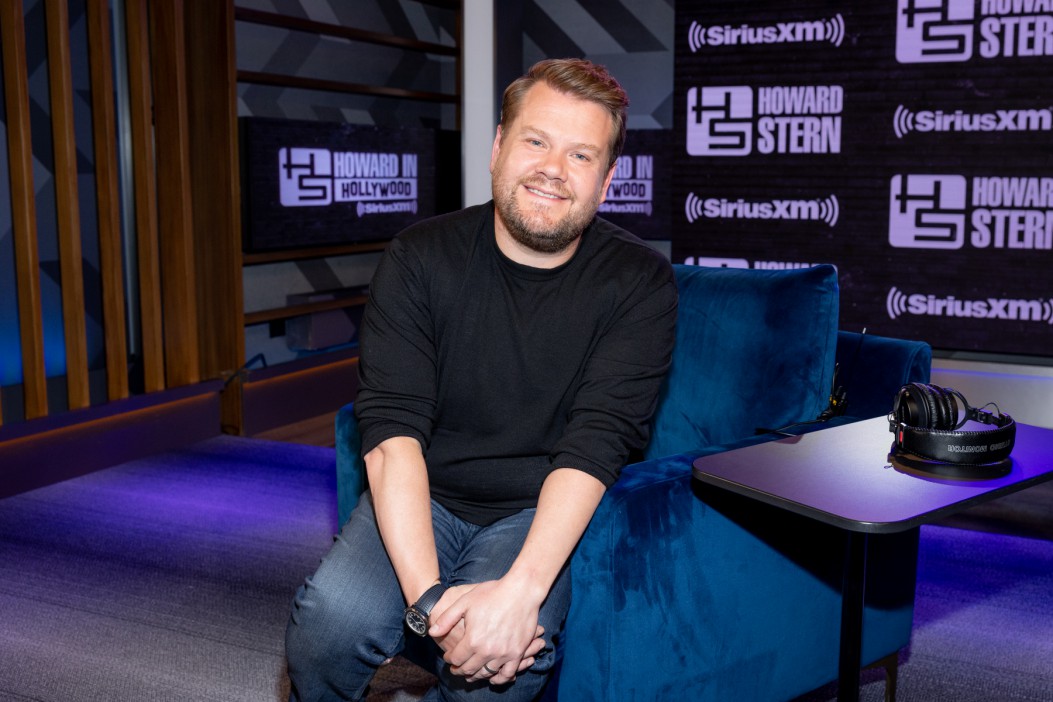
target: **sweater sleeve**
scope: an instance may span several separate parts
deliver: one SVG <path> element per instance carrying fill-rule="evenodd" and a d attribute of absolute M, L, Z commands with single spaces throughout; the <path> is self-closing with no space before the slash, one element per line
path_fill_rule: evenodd
<path fill-rule="evenodd" d="M 386 439 L 402 435 L 416 438 L 426 451 L 431 434 L 436 402 L 436 371 L 433 321 L 428 308 L 427 284 L 422 275 L 422 268 L 414 252 L 396 236 L 389 246 L 373 276 L 360 330 L 359 389 L 354 409 L 362 437 L 362 453 L 367 453 Z"/>
<path fill-rule="evenodd" d="M 650 420 L 656 406 L 658 394 L 670 363 L 674 340 L 677 305 L 677 290 L 671 267 L 665 259 L 640 278 L 631 293 L 625 299 L 588 360 L 584 375 L 570 412 L 566 428 L 551 455 L 553 468 L 569 467 L 579 469 L 597 478 L 608 487 L 615 482 L 628 458 L 644 448 L 649 438 Z"/>

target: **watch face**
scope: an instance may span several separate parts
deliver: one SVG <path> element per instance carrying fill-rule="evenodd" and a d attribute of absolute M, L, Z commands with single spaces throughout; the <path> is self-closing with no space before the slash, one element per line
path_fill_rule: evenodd
<path fill-rule="evenodd" d="M 405 621 L 407 625 L 413 632 L 419 636 L 425 636 L 427 631 L 427 620 L 419 612 L 411 608 L 405 612 Z"/>

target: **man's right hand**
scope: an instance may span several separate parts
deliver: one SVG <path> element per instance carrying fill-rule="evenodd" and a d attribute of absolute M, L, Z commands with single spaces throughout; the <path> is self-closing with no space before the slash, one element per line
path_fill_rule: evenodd
<path fill-rule="evenodd" d="M 444 655 L 444 660 L 451 664 L 451 669 L 454 674 L 463 676 L 470 682 L 487 679 L 494 685 L 504 684 L 515 679 L 515 675 L 524 671 L 534 664 L 536 655 L 545 648 L 544 627 L 537 625 L 534 636 L 524 651 L 513 674 L 505 675 L 508 666 L 499 669 L 498 673 L 492 675 L 483 668 L 471 671 L 461 669 Z M 465 636 L 466 630 L 463 616 L 444 633 L 432 637 L 446 654 L 455 649 Z M 432 611 L 430 619 L 433 623 L 456 601 L 473 590 L 476 584 L 467 584 L 449 588 Z"/>

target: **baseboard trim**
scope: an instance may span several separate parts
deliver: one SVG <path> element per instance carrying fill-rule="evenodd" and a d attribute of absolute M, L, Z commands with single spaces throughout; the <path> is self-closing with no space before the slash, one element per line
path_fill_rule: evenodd
<path fill-rule="evenodd" d="M 336 410 L 354 400 L 358 386 L 358 358 L 356 349 L 355 353 L 312 359 L 314 363 L 304 363 L 297 367 L 287 364 L 262 371 L 254 371 L 248 374 L 241 388 L 243 407 L 243 435 L 253 436 L 277 427 L 289 425 Z"/>
<path fill-rule="evenodd" d="M 0 498 L 9 496 L 140 458 L 189 445 L 220 433 L 220 398 L 221 382 L 212 381 L 186 387 L 149 394 L 48 418 L 3 427 L 0 433 Z"/>

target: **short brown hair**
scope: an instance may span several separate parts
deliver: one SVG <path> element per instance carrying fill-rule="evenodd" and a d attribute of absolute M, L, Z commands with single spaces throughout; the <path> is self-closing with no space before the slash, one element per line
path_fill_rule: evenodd
<path fill-rule="evenodd" d="M 610 149 L 608 168 L 614 165 L 622 151 L 626 136 L 626 111 L 629 101 L 627 94 L 617 81 L 607 71 L 605 67 L 583 59 L 546 59 L 534 64 L 527 73 L 514 81 L 506 89 L 503 96 L 501 115 L 501 124 L 511 124 L 517 115 L 521 103 L 529 89 L 541 81 L 556 91 L 596 103 L 605 108 L 612 119 L 613 129 L 609 145 Z"/>

